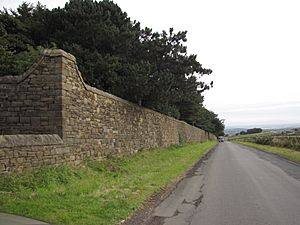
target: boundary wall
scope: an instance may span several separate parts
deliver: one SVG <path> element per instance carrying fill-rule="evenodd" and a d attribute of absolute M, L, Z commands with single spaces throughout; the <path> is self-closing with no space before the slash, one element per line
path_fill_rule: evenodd
<path fill-rule="evenodd" d="M 36 168 L 44 165 L 77 164 L 88 158 L 103 159 L 111 155 L 132 154 L 140 150 L 175 145 L 181 143 L 201 142 L 210 139 L 217 139 L 214 135 L 181 121 L 142 107 L 92 87 L 85 84 L 78 69 L 75 57 L 61 50 L 46 50 L 27 72 L 19 76 L 10 76 L 0 77 L 0 173 Z"/>

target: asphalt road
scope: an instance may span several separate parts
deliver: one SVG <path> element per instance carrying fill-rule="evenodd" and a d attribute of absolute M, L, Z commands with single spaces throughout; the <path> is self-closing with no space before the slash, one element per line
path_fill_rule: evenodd
<path fill-rule="evenodd" d="M 50 224 L 39 221 L 32 219 L 15 215 L 12 214 L 0 213 L 0 225 L 50 225 Z"/>
<path fill-rule="evenodd" d="M 179 183 L 177 187 L 172 194 L 159 205 L 155 210 L 150 224 L 161 225 L 300 225 L 300 166 L 283 159 L 279 157 L 250 148 L 236 144 L 225 142 L 219 144 L 215 151 L 207 161 L 206 161 L 189 176 Z"/>

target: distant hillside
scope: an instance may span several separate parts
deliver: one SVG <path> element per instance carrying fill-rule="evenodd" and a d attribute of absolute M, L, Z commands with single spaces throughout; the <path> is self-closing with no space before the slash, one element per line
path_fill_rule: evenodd
<path fill-rule="evenodd" d="M 232 135 L 236 135 L 234 134 L 239 133 L 242 131 L 247 131 L 247 129 L 256 127 L 258 128 L 262 128 L 264 132 L 265 131 L 283 130 L 288 130 L 298 128 L 300 128 L 300 124 L 296 123 L 294 124 L 280 124 L 264 125 L 260 125 L 246 126 L 243 128 L 230 127 L 225 129 L 225 134 Z"/>
<path fill-rule="evenodd" d="M 248 129 L 246 128 L 227 128 L 229 129 L 225 129 L 225 134 L 227 135 L 231 135 L 229 136 L 234 135 L 237 133 L 240 133 L 241 131 L 245 131 Z"/>
<path fill-rule="evenodd" d="M 292 129 L 299 128 L 300 126 L 300 124 L 298 123 L 294 123 L 296 124 L 285 124 L 265 125 L 261 126 L 264 130 L 268 129 L 269 130 L 275 130 L 288 129 Z"/>

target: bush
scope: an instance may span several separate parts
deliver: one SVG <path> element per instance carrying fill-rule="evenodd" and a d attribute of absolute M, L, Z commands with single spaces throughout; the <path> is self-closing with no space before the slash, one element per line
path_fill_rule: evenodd
<path fill-rule="evenodd" d="M 258 136 L 254 138 L 256 139 L 255 140 L 254 142 L 258 144 L 267 145 L 271 145 L 273 140 L 273 137 L 271 136 Z"/>
<path fill-rule="evenodd" d="M 251 128 L 253 129 L 248 129 L 247 132 L 247 134 L 261 133 L 263 130 L 260 128 Z"/>
<path fill-rule="evenodd" d="M 248 136 L 244 137 L 241 136 L 241 137 L 237 139 L 240 141 L 250 142 L 263 145 L 268 145 L 278 147 L 293 149 L 297 151 L 300 151 L 300 137 L 298 136 L 279 136 L 265 135 L 261 134 L 261 135 Z"/>

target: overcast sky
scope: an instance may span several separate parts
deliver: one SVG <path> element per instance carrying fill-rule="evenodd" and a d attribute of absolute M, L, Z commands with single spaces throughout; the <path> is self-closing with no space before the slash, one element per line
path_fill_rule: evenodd
<path fill-rule="evenodd" d="M 188 53 L 198 54 L 198 59 L 204 67 L 212 69 L 213 73 L 205 79 L 214 81 L 214 88 L 204 93 L 206 107 L 212 110 L 225 120 L 226 125 L 236 127 L 275 124 L 285 124 L 300 123 L 300 31 L 299 27 L 300 17 L 300 0 L 188 0 L 184 1 L 180 0 L 114 0 L 133 20 L 140 21 L 142 26 L 146 26 L 158 31 L 172 27 L 177 31 L 188 30 Z M 23 0 L 0 0 L 0 7 L 16 8 Z M 65 0 L 39 0 L 49 8 L 64 6 Z M 35 3 L 38 1 L 30 0 L 29 2 Z"/>

